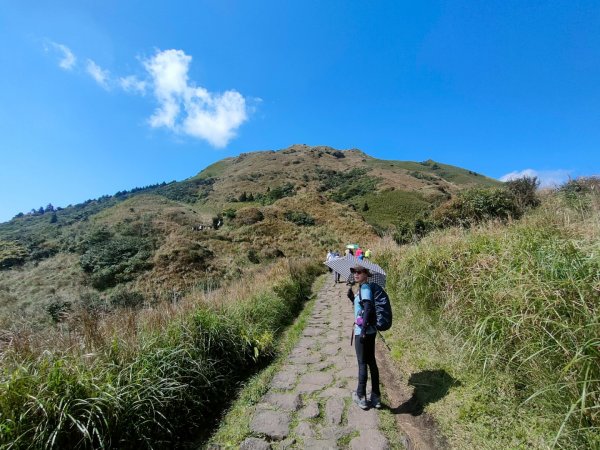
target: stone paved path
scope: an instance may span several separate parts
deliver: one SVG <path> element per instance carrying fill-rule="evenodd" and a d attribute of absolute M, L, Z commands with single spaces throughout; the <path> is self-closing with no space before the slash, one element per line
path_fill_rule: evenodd
<path fill-rule="evenodd" d="M 351 401 L 351 391 L 356 389 L 357 367 L 354 349 L 350 344 L 351 325 L 353 321 L 352 307 L 346 297 L 347 286 L 340 284 L 334 286 L 329 276 L 325 285 L 318 294 L 315 305 L 302 336 L 288 360 L 274 377 L 269 391 L 256 407 L 251 422 L 253 437 L 247 438 L 241 445 L 241 449 L 279 449 L 290 448 L 313 449 L 336 449 L 340 448 L 381 450 L 389 448 L 389 442 L 379 430 L 379 411 L 375 409 L 363 411 Z"/>

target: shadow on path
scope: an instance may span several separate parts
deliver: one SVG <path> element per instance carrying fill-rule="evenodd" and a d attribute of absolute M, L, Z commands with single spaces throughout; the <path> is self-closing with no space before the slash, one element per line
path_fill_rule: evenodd
<path fill-rule="evenodd" d="M 447 395 L 451 387 L 460 386 L 461 382 L 451 377 L 445 370 L 427 370 L 415 373 L 409 377 L 408 384 L 415 387 L 411 398 L 395 408 L 386 408 L 395 414 L 410 414 L 413 416 L 419 416 L 423 413 L 426 406 L 431 403 L 435 403 Z"/>

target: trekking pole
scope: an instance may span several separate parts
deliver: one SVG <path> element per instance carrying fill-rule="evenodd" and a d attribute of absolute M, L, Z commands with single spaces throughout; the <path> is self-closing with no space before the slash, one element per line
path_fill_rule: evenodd
<path fill-rule="evenodd" d="M 377 331 L 382 341 L 387 348 L 389 352 L 390 351 L 391 353 L 391 349 L 390 347 L 385 340 L 381 332 L 379 330 Z"/>

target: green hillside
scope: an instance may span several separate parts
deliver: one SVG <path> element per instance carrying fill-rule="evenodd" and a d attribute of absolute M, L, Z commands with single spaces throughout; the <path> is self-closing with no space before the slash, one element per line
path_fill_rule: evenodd
<path fill-rule="evenodd" d="M 340 151 L 326 146 L 313 147 L 295 145 L 283 150 L 246 153 L 214 163 L 187 180 L 136 188 L 61 208 L 47 207 L 0 224 L 0 304 L 4 317 L 40 315 L 47 317 L 48 308 L 71 308 L 101 303 L 108 307 L 149 305 L 178 296 L 198 286 L 215 285 L 240 276 L 247 268 L 285 256 L 304 255 L 321 256 L 327 248 L 342 247 L 347 241 L 368 240 L 418 216 L 422 216 L 466 187 L 496 185 L 500 183 L 466 170 L 429 161 L 421 163 L 376 160 L 359 150 Z"/>

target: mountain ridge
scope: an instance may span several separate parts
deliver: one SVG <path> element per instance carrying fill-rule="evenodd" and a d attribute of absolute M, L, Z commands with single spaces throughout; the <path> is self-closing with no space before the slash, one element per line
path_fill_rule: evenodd
<path fill-rule="evenodd" d="M 454 196 L 463 189 L 475 186 L 496 186 L 502 183 L 471 171 L 429 160 L 422 162 L 378 160 L 357 149 L 339 150 L 329 147 L 297 144 L 284 149 L 245 153 L 218 161 L 185 180 L 122 191 L 76 205 L 18 217 L 0 225 L 0 307 L 16 312 L 26 312 L 54 302 L 84 303 L 92 297 L 116 305 L 128 302 L 150 304 L 201 285 L 205 286 L 236 278 L 257 264 L 266 264 L 279 258 L 299 256 L 322 257 L 323 250 L 342 247 L 348 242 L 367 243 L 402 221 L 426 213 Z M 37 270 L 42 263 L 47 270 Z"/>

